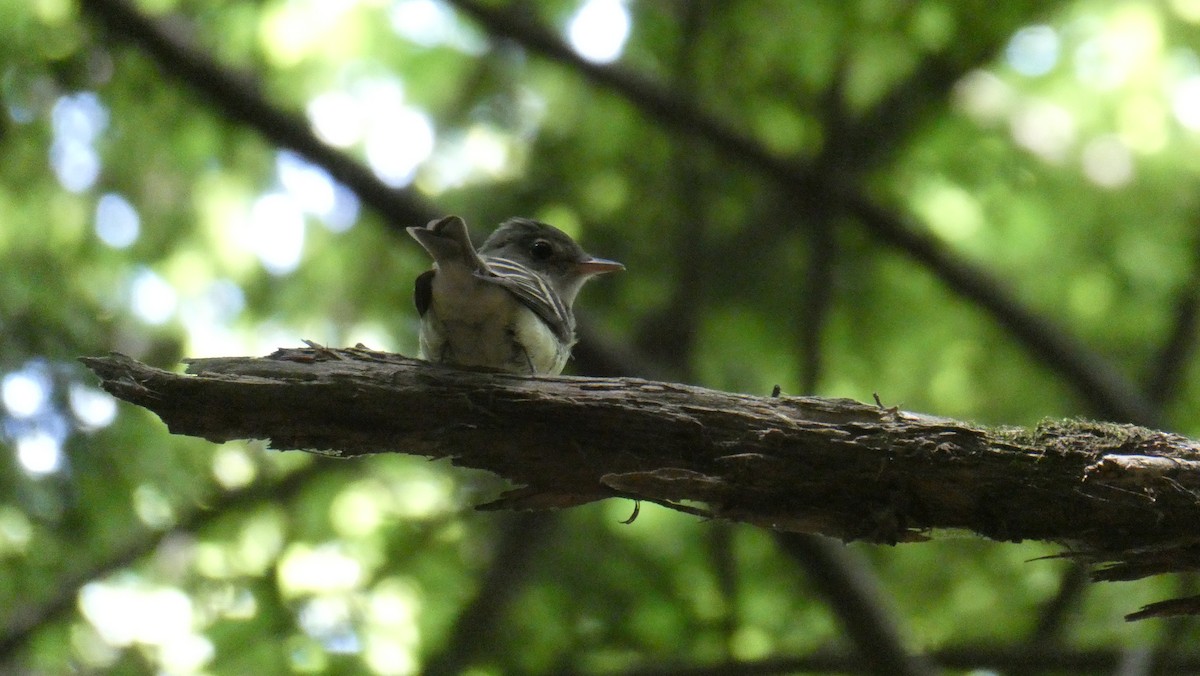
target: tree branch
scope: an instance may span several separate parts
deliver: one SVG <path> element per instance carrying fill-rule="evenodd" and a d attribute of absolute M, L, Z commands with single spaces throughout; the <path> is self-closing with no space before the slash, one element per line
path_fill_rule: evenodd
<path fill-rule="evenodd" d="M 651 501 L 684 511 L 790 531 L 888 543 L 924 540 L 931 529 L 965 529 L 1002 542 L 1035 539 L 1069 543 L 1084 560 L 1112 563 L 1097 574 L 1107 579 L 1127 579 L 1200 568 L 1200 446 L 1179 436 L 1138 427 L 1078 421 L 1044 422 L 1035 429 L 989 428 L 838 399 L 754 397 L 641 379 L 536 378 L 442 368 L 400 356 L 365 349 L 282 349 L 269 357 L 201 359 L 189 362 L 188 376 L 155 369 L 122 355 L 84 359 L 110 393 L 156 412 L 173 432 L 219 441 L 246 438 L 269 439 L 276 448 L 319 449 L 346 456 L 392 451 L 450 460 L 459 465 L 489 470 L 519 485 L 486 507 L 533 509 L 567 507 L 618 495 Z M 1192 607 L 1177 604 L 1165 610 L 1179 613 Z"/>

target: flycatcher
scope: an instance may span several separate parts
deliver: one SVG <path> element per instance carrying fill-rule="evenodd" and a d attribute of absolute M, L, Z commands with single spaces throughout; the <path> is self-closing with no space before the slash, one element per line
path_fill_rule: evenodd
<path fill-rule="evenodd" d="M 515 373 L 558 375 L 564 368 L 576 339 L 572 305 L 583 284 L 596 275 L 623 269 L 620 263 L 591 256 L 566 234 L 547 224 L 524 218 L 513 218 L 500 225 L 476 252 L 462 218 L 449 216 L 420 227 L 406 229 L 434 258 L 434 267 L 416 278 L 414 301 L 420 317 L 420 356 L 430 361 L 459 366 L 492 368 Z"/>

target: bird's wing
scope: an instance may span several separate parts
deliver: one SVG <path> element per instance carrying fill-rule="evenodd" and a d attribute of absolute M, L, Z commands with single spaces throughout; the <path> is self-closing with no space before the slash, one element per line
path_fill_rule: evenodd
<path fill-rule="evenodd" d="M 574 319 L 571 311 L 546 280 L 526 267 L 508 258 L 501 257 L 483 256 L 484 270 L 476 273 L 483 280 L 501 285 L 515 295 L 518 300 L 541 318 L 562 341 L 569 342 L 573 339 L 574 329 Z"/>
<path fill-rule="evenodd" d="M 423 317 L 426 313 L 430 306 L 432 301 L 432 287 L 434 276 L 437 270 L 431 269 L 421 274 L 416 278 L 414 288 L 413 300 L 419 315 Z"/>

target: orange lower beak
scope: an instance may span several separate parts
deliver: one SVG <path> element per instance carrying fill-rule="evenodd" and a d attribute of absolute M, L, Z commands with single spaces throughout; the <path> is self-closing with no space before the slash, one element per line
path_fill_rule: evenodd
<path fill-rule="evenodd" d="M 606 259 L 592 257 L 578 263 L 578 269 L 583 273 L 590 275 L 596 275 L 623 270 L 625 266 L 618 262 Z"/>

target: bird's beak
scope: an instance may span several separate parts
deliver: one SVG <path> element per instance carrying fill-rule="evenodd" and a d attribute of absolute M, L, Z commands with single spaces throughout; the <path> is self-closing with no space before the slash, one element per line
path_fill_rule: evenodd
<path fill-rule="evenodd" d="M 588 275 L 596 275 L 623 270 L 625 266 L 618 262 L 611 260 L 593 257 L 590 257 L 577 264 L 577 269 L 582 273 Z"/>

